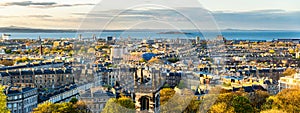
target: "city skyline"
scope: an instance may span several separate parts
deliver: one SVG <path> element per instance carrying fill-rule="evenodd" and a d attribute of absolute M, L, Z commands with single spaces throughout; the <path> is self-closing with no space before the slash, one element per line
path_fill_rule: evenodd
<path fill-rule="evenodd" d="M 275 30 L 300 30 L 300 24 L 298 21 L 300 18 L 300 9 L 296 7 L 300 2 L 291 0 L 286 1 L 283 3 L 278 0 L 272 1 L 271 0 L 261 1 L 255 0 L 242 2 L 237 0 L 222 1 L 212 0 L 199 0 L 199 3 L 212 14 L 216 21 L 216 22 L 220 29 L 252 29 Z M 0 23 L 1 27 L 14 26 L 22 27 L 39 28 L 69 29 L 76 29 L 80 27 L 82 21 L 86 16 L 87 14 L 91 14 L 91 10 L 95 9 L 95 6 L 103 0 L 88 0 L 84 1 L 76 0 L 66 0 L 62 1 L 58 0 L 51 0 L 47 1 L 39 0 L 24 1 L 12 0 L 4 0 L 0 2 Z M 129 22 L 138 19 L 147 19 L 148 15 L 132 15 L 126 14 L 123 20 Z M 123 5 L 114 4 L 117 7 L 103 8 L 102 12 L 108 12 L 121 10 L 122 9 L 117 9 Z M 193 4 L 189 7 L 184 7 L 187 12 L 196 13 L 200 10 L 195 10 Z M 174 18 L 171 20 L 177 22 L 179 18 L 175 15 L 168 15 L 163 18 Z M 97 18 L 111 18 L 104 15 L 97 15 Z M 114 26 L 108 29 L 125 29 L 118 26 Z M 140 10 L 143 14 L 154 10 Z M 106 24 L 101 21 L 97 21 L 97 24 Z M 94 22 L 90 22 L 86 24 L 94 25 Z M 97 29 L 96 27 L 92 27 L 89 29 Z M 188 3 L 184 4 L 188 6 Z"/>

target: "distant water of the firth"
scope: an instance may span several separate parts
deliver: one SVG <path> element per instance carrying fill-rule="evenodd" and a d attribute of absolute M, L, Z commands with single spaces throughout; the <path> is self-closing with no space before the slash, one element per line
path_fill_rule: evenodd
<path fill-rule="evenodd" d="M 42 38 L 52 38 L 56 39 L 67 38 L 77 38 L 79 34 L 82 34 L 83 39 L 84 38 L 90 38 L 95 34 L 97 38 L 104 38 L 108 36 L 112 36 L 118 38 L 145 38 L 149 39 L 166 38 L 174 39 L 179 38 L 195 38 L 196 36 L 205 37 L 208 39 L 216 36 L 219 33 L 213 32 L 205 32 L 201 33 L 197 32 L 183 32 L 186 34 L 179 34 L 181 33 L 173 34 L 155 32 L 151 31 L 152 32 L 123 32 L 119 31 L 119 32 L 89 32 L 75 33 L 77 32 L 69 33 L 5 33 L 11 35 L 10 38 L 13 39 L 36 39 L 40 36 Z M 252 31 L 222 31 L 221 33 L 226 39 L 233 40 L 270 40 L 268 41 L 275 39 L 300 39 L 300 31 L 256 31 L 250 30 Z"/>

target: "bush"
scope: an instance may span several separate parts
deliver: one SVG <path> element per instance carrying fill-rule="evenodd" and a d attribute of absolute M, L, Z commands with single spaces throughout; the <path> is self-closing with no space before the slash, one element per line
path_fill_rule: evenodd
<path fill-rule="evenodd" d="M 167 61 L 172 62 L 170 63 L 175 63 L 181 60 L 179 59 L 174 57 L 172 58 L 167 59 Z"/>

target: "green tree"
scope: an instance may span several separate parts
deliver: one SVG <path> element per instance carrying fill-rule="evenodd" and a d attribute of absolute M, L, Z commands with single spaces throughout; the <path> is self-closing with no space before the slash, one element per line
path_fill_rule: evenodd
<path fill-rule="evenodd" d="M 11 54 L 12 52 L 12 50 L 10 49 L 6 49 L 5 52 L 7 54 Z"/>
<path fill-rule="evenodd" d="M 70 102 L 74 104 L 76 104 L 78 101 L 78 99 L 76 98 L 71 98 Z"/>
<path fill-rule="evenodd" d="M 233 108 L 234 106 L 234 111 L 237 113 L 253 113 L 254 111 L 253 107 L 252 107 L 250 102 L 249 99 L 243 96 L 237 96 L 233 99 L 232 104 Z"/>
<path fill-rule="evenodd" d="M 1 113 L 9 113 L 10 112 L 8 108 L 7 107 L 7 99 L 5 98 L 7 98 L 3 91 L 4 89 L 4 87 L 2 86 L 0 86 L 0 109 Z"/>
<path fill-rule="evenodd" d="M 174 57 L 172 58 L 167 59 L 167 61 L 172 62 L 170 63 L 175 63 L 181 60 L 179 59 Z"/>

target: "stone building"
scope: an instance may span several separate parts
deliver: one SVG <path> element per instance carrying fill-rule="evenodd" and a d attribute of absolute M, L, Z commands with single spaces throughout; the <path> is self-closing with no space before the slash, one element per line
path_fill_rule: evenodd
<path fill-rule="evenodd" d="M 5 89 L 4 93 L 6 94 L 7 98 L 7 106 L 11 112 L 12 113 L 25 113 L 32 112 L 33 108 L 36 108 L 38 103 L 38 93 L 37 88 L 32 88 L 28 87 L 24 88 L 18 87 L 9 87 Z"/>
<path fill-rule="evenodd" d="M 161 74 L 161 69 L 152 68 L 145 66 L 146 67 L 142 67 L 136 68 L 136 72 L 134 74 L 134 91 L 135 97 L 134 95 L 135 106 L 137 112 L 144 111 L 154 113 L 160 112 L 160 90 L 163 84 Z"/>
<path fill-rule="evenodd" d="M 37 88 L 39 91 L 39 102 L 46 101 L 50 95 L 51 96 L 61 93 L 68 90 L 69 89 L 74 86 L 74 76 L 72 72 L 72 69 L 68 68 L 53 68 L 51 69 L 43 69 L 23 70 L 19 70 L 3 72 L 0 72 L 0 82 L 3 85 L 19 87 Z"/>
<path fill-rule="evenodd" d="M 80 93 L 80 100 L 84 102 L 88 107 L 91 112 L 95 113 L 99 113 L 103 110 L 105 106 L 107 101 L 111 98 L 113 98 L 116 96 L 113 93 L 106 91 L 104 87 L 93 87 L 95 88 L 91 88 L 85 91 Z"/>

